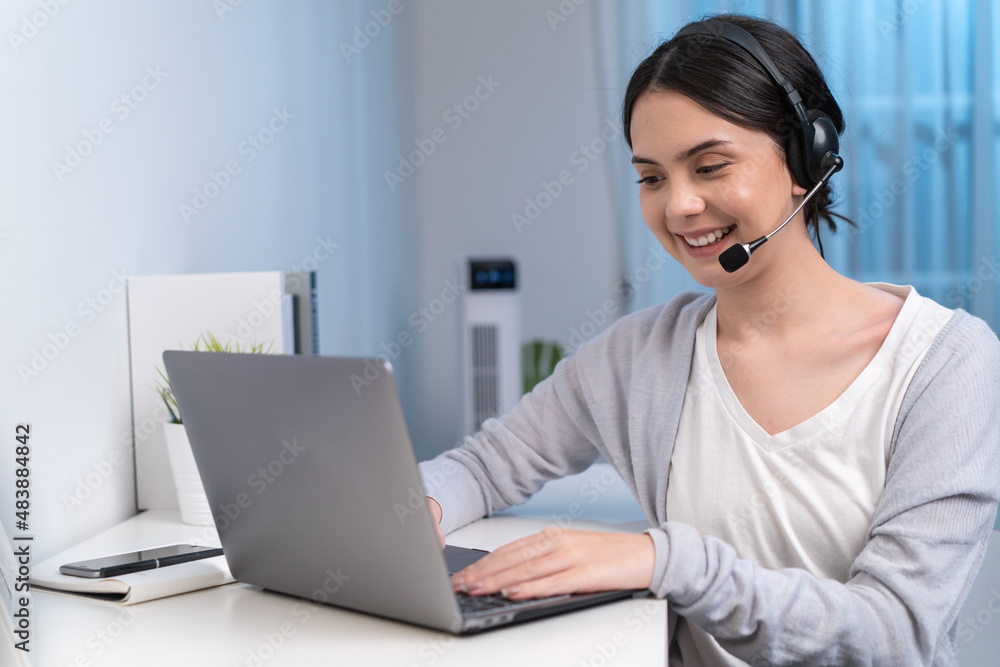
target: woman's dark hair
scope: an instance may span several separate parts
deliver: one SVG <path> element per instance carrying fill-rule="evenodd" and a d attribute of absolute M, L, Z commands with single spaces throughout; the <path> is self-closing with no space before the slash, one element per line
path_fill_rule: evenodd
<path fill-rule="evenodd" d="M 634 105 L 646 92 L 677 92 L 693 100 L 714 114 L 739 126 L 768 134 L 779 148 L 787 164 L 786 150 L 789 134 L 797 132 L 792 111 L 783 92 L 760 64 L 740 46 L 712 34 L 691 34 L 665 41 L 635 69 L 629 82 L 623 104 L 622 116 L 624 137 L 631 148 L 630 122 Z M 752 35 L 766 52 L 782 76 L 795 86 L 807 109 L 818 109 L 831 120 L 840 135 L 844 130 L 844 119 L 841 109 L 833 97 L 817 64 L 797 39 L 781 27 L 771 22 L 741 15 L 723 14 L 709 18 L 734 24 Z M 823 220 L 831 231 L 837 231 L 833 216 L 855 224 L 845 217 L 831 211 L 832 191 L 828 182 L 816 194 L 803 209 L 807 227 L 819 241 L 819 220 Z"/>

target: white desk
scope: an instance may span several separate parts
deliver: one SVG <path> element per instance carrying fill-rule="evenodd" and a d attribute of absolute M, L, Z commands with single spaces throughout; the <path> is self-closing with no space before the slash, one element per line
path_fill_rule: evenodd
<path fill-rule="evenodd" d="M 598 667 L 602 665 L 664 665 L 666 649 L 666 604 L 658 600 L 629 600 L 460 639 L 439 632 L 324 606 L 314 606 L 308 615 L 292 613 L 299 600 L 237 583 L 128 607 L 33 590 L 33 663 L 34 667 L 170 665 L 241 667 L 331 665 L 374 666 L 559 665 Z M 554 516 L 564 521 L 573 502 L 583 509 L 571 526 L 578 528 L 598 528 L 641 531 L 646 523 L 620 480 L 612 481 L 605 468 L 597 466 L 580 475 L 551 483 L 514 515 L 504 514 L 470 525 L 448 536 L 451 544 L 490 549 L 551 524 Z M 983 568 L 960 614 L 959 664 L 968 667 L 995 665 L 1000 646 L 1000 542 L 995 532 Z M 614 660 L 603 659 L 602 651 L 615 651 Z M 176 521 L 176 513 L 166 515 Z"/>
<path fill-rule="evenodd" d="M 76 665 L 328 665 L 503 665 L 606 664 L 598 658 L 603 650 L 624 664 L 665 664 L 666 641 L 666 604 L 659 600 L 626 600 L 470 637 L 455 637 L 436 631 L 311 603 L 237 583 L 128 606 L 33 590 L 35 665 L 49 667 Z M 536 519 L 500 516 L 472 525 L 451 535 L 451 544 L 491 546 L 543 529 L 549 523 Z M 579 528 L 600 529 L 600 525 L 581 521 Z"/>
<path fill-rule="evenodd" d="M 604 664 L 664 665 L 666 661 L 666 603 L 656 600 L 625 600 L 469 637 L 461 637 L 308 602 L 237 583 L 129 606 L 34 590 L 33 661 L 35 667 L 168 665 L 266 667 L 289 665 L 401 666 L 582 665 L 597 667 Z M 490 549 L 553 524 L 551 517 L 564 513 L 587 478 L 578 476 L 540 494 L 524 510 L 529 516 L 499 515 L 466 527 L 448 536 L 449 544 Z M 646 527 L 632 501 L 619 487 L 603 489 L 600 501 L 573 520 L 573 528 L 641 531 Z M 176 512 L 145 513 L 155 523 L 176 519 Z M 586 520 L 597 511 L 606 523 Z M 600 475 L 600 467 L 589 475 Z"/>

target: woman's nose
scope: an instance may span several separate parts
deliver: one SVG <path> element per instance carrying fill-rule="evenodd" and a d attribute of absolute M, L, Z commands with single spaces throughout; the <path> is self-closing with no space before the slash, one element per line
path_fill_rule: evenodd
<path fill-rule="evenodd" d="M 698 214 L 704 211 L 706 204 L 692 183 L 674 182 L 669 190 L 665 204 L 665 214 L 668 219 L 683 219 L 689 216 Z"/>

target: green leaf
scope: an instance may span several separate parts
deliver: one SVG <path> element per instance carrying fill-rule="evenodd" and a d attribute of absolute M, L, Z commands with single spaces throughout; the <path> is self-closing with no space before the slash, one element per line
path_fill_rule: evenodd
<path fill-rule="evenodd" d="M 559 362 L 566 355 L 559 341 L 548 341 L 536 339 L 527 342 L 522 345 L 521 353 L 523 384 L 523 393 L 527 394 L 533 390 L 536 385 L 550 376 Z"/>
<path fill-rule="evenodd" d="M 222 342 L 212 332 L 204 332 L 197 337 L 191 347 L 191 351 L 201 351 L 231 353 L 269 354 L 274 341 L 268 342 L 266 349 L 264 343 L 249 343 L 243 348 L 238 341 Z M 160 378 L 156 383 L 153 388 L 163 401 L 171 418 L 170 423 L 182 424 L 179 407 L 174 396 L 173 389 L 169 379 L 161 368 L 157 364 L 155 368 Z M 178 349 L 184 350 L 183 344 L 178 343 Z"/>

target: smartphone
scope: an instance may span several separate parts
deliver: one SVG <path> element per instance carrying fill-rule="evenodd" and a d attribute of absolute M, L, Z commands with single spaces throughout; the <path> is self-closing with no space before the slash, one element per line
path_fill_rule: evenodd
<path fill-rule="evenodd" d="M 92 578 L 104 578 L 177 564 L 190 561 L 222 555 L 224 551 L 220 548 L 182 544 L 113 555 L 95 559 L 65 564 L 60 567 L 60 572 L 65 575 Z"/>

